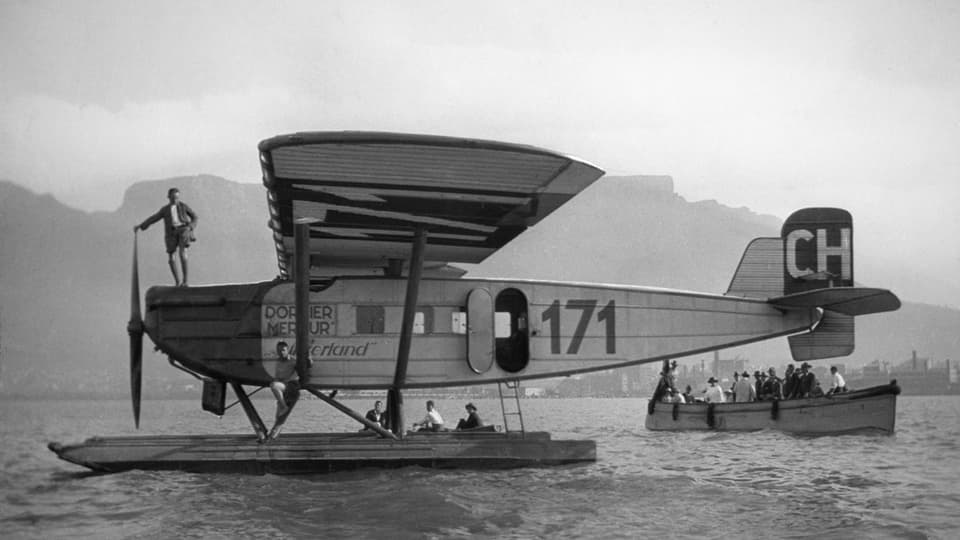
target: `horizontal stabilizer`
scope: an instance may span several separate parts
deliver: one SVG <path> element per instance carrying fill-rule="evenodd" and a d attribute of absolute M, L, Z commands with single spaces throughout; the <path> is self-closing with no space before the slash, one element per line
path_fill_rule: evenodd
<path fill-rule="evenodd" d="M 801 292 L 770 299 L 768 302 L 779 308 L 792 309 L 822 308 L 846 315 L 855 316 L 897 310 L 901 305 L 898 297 L 888 290 L 884 289 L 860 287 L 834 287 Z"/>

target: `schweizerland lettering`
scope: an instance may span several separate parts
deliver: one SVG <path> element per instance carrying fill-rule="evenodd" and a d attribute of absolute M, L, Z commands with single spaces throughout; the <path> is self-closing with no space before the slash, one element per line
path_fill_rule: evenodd
<path fill-rule="evenodd" d="M 851 249 L 851 228 L 840 228 L 834 241 L 828 238 L 828 231 L 824 229 L 817 229 L 816 234 L 806 229 L 795 229 L 788 234 L 785 239 L 786 270 L 795 279 L 811 273 L 822 272 L 829 272 L 843 279 L 851 279 L 851 267 L 852 258 Z"/>
<path fill-rule="evenodd" d="M 333 342 L 334 343 L 316 344 L 311 345 L 311 357 L 315 358 L 334 357 L 366 357 L 369 346 L 374 342 L 367 342 L 361 345 L 357 345 L 345 344 Z"/>
<path fill-rule="evenodd" d="M 361 344 L 351 344 L 332 342 L 317 344 L 318 343 L 311 344 L 310 351 L 310 357 L 314 359 L 324 358 L 361 357 L 367 356 L 368 350 L 371 345 L 378 343 L 374 341 Z M 295 356 L 296 352 L 296 348 L 294 344 L 291 348 L 290 353 Z"/>

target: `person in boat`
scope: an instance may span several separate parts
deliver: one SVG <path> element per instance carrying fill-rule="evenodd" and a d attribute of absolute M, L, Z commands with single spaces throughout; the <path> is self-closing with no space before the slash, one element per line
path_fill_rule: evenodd
<path fill-rule="evenodd" d="M 756 399 L 760 400 L 760 396 L 762 391 L 763 378 L 762 380 L 763 375 L 761 371 L 756 370 L 753 375 L 755 380 L 753 382 Z"/>
<path fill-rule="evenodd" d="M 838 368 L 835 366 L 831 366 L 830 370 L 832 378 L 830 390 L 827 393 L 828 395 L 847 391 L 847 389 L 844 378 L 842 376 L 838 371 Z"/>
<path fill-rule="evenodd" d="M 709 403 L 725 403 L 724 391 L 719 387 L 717 379 L 711 376 L 708 380 L 709 387 L 704 392 L 705 396 L 704 397 L 705 401 Z"/>
<path fill-rule="evenodd" d="M 382 401 L 380 400 L 375 401 L 374 408 L 370 410 L 366 413 L 365 418 L 369 421 L 380 425 L 386 429 L 387 420 L 387 416 L 382 408 Z M 363 430 L 370 430 L 370 428 L 365 426 Z"/>
<path fill-rule="evenodd" d="M 783 379 L 783 393 L 784 399 L 791 399 L 795 397 L 795 394 L 798 380 L 797 373 L 794 368 L 793 364 L 788 364 L 786 368 L 785 375 Z"/>
<path fill-rule="evenodd" d="M 464 419 L 460 419 L 456 428 L 458 430 L 466 430 L 478 428 L 483 426 L 483 423 L 478 414 L 475 406 L 471 403 L 468 403 L 464 406 L 468 416 Z"/>
<path fill-rule="evenodd" d="M 188 263 L 187 250 L 191 242 L 196 241 L 194 230 L 198 221 L 198 216 L 187 204 L 179 200 L 179 189 L 175 187 L 168 190 L 168 204 L 163 206 L 155 213 L 139 224 L 134 226 L 135 233 L 139 230 L 145 230 L 151 225 L 162 219 L 164 223 L 164 236 L 169 266 L 174 278 L 176 286 L 188 286 Z M 179 267 L 174 257 L 174 252 L 179 254 Z"/>
<path fill-rule="evenodd" d="M 281 340 L 277 345 L 277 361 L 274 379 L 270 384 L 270 388 L 275 397 L 277 404 L 275 423 L 268 436 L 269 439 L 276 438 L 283 424 L 299 399 L 300 387 L 298 374 L 296 370 L 296 359 L 289 353 L 289 345 Z"/>
<path fill-rule="evenodd" d="M 737 381 L 734 386 L 734 401 L 739 403 L 746 402 L 751 402 L 756 400 L 756 393 L 753 385 L 750 381 L 750 377 L 748 372 L 744 371 Z"/>
<path fill-rule="evenodd" d="M 668 389 L 675 389 L 675 377 L 671 368 L 671 364 L 666 360 L 664 360 L 662 369 L 660 374 L 660 378 L 654 392 L 653 397 L 653 401 L 662 401 L 667 392 Z M 676 361 L 672 361 L 674 370 L 676 366 Z"/>
<path fill-rule="evenodd" d="M 681 395 L 684 399 L 684 403 L 694 403 L 694 397 L 692 393 L 692 389 L 690 385 L 686 385 L 685 390 Z"/>
<path fill-rule="evenodd" d="M 428 400 L 426 403 L 427 414 L 422 421 L 413 425 L 413 427 L 419 431 L 444 431 L 444 423 L 443 419 L 432 400 Z"/>
<path fill-rule="evenodd" d="M 818 385 L 815 374 L 810 370 L 811 366 L 805 362 L 800 365 L 800 374 L 798 380 L 797 397 L 802 398 L 807 398 L 811 397 L 815 387 Z"/>
<path fill-rule="evenodd" d="M 763 384 L 763 394 L 761 399 L 768 400 L 783 400 L 782 386 L 782 382 L 776 375 L 775 368 L 771 367 L 768 370 L 768 375 Z"/>
<path fill-rule="evenodd" d="M 733 382 L 728 393 L 731 397 L 731 401 L 735 401 L 736 391 L 736 386 L 740 379 L 740 373 L 734 370 L 733 377 Z"/>

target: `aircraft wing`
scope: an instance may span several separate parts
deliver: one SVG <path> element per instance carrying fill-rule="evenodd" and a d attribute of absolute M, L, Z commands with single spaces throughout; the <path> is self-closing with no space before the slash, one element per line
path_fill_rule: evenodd
<path fill-rule="evenodd" d="M 421 226 L 429 233 L 424 255 L 427 267 L 441 267 L 446 263 L 478 263 L 605 174 L 596 166 L 569 156 L 534 147 L 490 141 L 449 137 L 375 132 L 309 132 L 278 136 L 262 141 L 259 146 L 263 181 L 268 191 L 270 218 L 281 275 L 288 278 L 292 269 L 294 221 L 311 221 L 310 242 L 312 273 L 327 268 L 381 271 L 409 258 L 414 231 Z"/>

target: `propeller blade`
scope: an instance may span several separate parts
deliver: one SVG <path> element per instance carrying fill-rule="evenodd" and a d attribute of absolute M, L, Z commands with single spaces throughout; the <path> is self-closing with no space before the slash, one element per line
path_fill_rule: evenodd
<path fill-rule="evenodd" d="M 138 260 L 137 241 L 137 235 L 135 231 L 133 250 L 132 268 L 131 285 L 131 309 L 130 322 L 137 321 L 142 322 L 140 297 L 139 290 Z"/>
<path fill-rule="evenodd" d="M 142 379 L 142 351 L 143 325 L 140 300 L 137 249 L 137 236 L 135 231 L 134 240 L 131 285 L 131 312 L 127 329 L 130 342 L 130 358 L 131 394 L 135 424 L 136 428 L 139 429 Z"/>
<path fill-rule="evenodd" d="M 135 428 L 139 429 L 141 397 L 142 367 L 142 332 L 138 336 L 131 332 L 130 337 L 130 358 L 131 380 L 131 394 L 135 424 Z"/>

